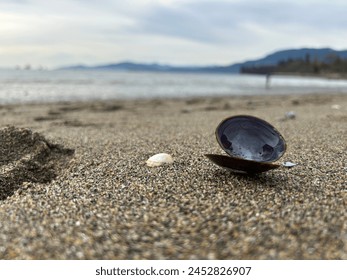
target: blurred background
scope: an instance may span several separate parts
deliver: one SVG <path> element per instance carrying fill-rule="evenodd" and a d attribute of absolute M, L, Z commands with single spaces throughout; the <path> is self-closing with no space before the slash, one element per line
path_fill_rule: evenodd
<path fill-rule="evenodd" d="M 0 5 L 0 103 L 43 102 L 74 100 L 206 96 L 215 95 L 299 94 L 312 93 L 347 92 L 346 74 L 347 70 L 346 30 L 347 20 L 345 14 L 347 2 L 337 0 L 328 1 L 316 0 L 284 1 L 226 0 L 222 1 L 172 0 L 131 0 L 127 1 L 113 0 L 63 0 L 59 1 L 27 0 L 1 0 Z"/>

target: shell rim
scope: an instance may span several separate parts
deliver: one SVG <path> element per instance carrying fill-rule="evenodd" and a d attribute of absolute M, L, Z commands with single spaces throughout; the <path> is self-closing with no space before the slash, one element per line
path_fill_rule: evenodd
<path fill-rule="evenodd" d="M 261 162 L 235 157 L 217 154 L 205 154 L 206 157 L 215 164 L 223 168 L 239 173 L 253 174 L 260 173 L 279 168 L 280 166 L 279 164 L 270 162 Z M 246 164 L 248 168 L 244 168 L 233 164 L 233 166 L 229 165 L 230 162 L 226 162 L 220 163 L 223 158 L 228 161 L 228 159 L 234 160 L 237 159 L 239 163 Z"/>
<path fill-rule="evenodd" d="M 253 162 L 266 163 L 276 162 L 278 160 L 284 155 L 287 149 L 287 145 L 285 140 L 281 133 L 272 125 L 268 122 L 260 118 L 254 116 L 248 115 L 237 115 L 229 117 L 228 117 L 222 120 L 218 125 L 215 131 L 215 136 L 219 145 L 225 153 L 226 153 L 231 157 L 238 158 L 244 160 Z M 218 134 L 218 129 L 221 125 L 223 123 L 228 120 L 236 118 L 244 118 L 244 117 L 253 119 L 257 121 L 263 122 L 276 132 L 282 140 L 284 145 L 284 149 L 283 152 L 277 159 L 268 161 L 258 161 L 254 160 L 246 159 L 245 158 L 227 153 L 219 139 Z"/>

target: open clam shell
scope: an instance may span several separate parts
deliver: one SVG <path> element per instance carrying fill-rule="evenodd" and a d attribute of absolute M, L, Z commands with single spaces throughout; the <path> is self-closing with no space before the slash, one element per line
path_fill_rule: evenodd
<path fill-rule="evenodd" d="M 219 124 L 215 132 L 217 140 L 221 148 L 230 156 L 209 154 L 206 155 L 211 161 L 220 166 L 235 171 L 249 173 L 258 173 L 281 167 L 273 162 L 278 160 L 283 155 L 286 150 L 286 143 L 282 135 L 269 123 L 253 116 L 243 115 L 228 117 Z"/>

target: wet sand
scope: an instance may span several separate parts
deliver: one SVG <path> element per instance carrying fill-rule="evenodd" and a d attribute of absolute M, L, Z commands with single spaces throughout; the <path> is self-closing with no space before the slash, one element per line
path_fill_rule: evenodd
<path fill-rule="evenodd" d="M 347 259 L 347 216 L 346 212 L 347 192 L 347 95 L 313 95 L 285 96 L 202 98 L 174 100 L 147 100 L 19 105 L 0 106 L 1 140 L 0 195 L 0 259 Z M 265 119 L 277 128 L 287 141 L 287 152 L 278 162 L 292 161 L 299 164 L 291 169 L 281 168 L 258 175 L 247 176 L 234 174 L 211 163 L 203 154 L 223 152 L 215 140 L 214 131 L 219 122 L 226 117 L 238 114 L 249 114 Z M 150 156 L 162 152 L 172 154 L 174 161 L 173 165 L 151 168 L 144 163 Z M 287 111 L 295 111 L 296 119 L 284 119 Z"/>

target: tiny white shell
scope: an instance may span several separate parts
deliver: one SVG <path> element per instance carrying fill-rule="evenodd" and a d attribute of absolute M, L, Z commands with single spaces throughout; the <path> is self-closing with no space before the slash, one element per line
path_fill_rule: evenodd
<path fill-rule="evenodd" d="M 147 166 L 151 167 L 155 167 L 160 166 L 166 164 L 171 164 L 173 163 L 173 159 L 172 156 L 166 153 L 161 153 L 151 156 L 146 162 Z"/>
<path fill-rule="evenodd" d="M 298 164 L 290 162 L 286 162 L 282 164 L 283 166 L 289 168 L 293 167 L 297 165 Z"/>

